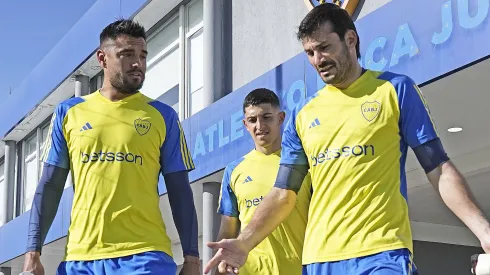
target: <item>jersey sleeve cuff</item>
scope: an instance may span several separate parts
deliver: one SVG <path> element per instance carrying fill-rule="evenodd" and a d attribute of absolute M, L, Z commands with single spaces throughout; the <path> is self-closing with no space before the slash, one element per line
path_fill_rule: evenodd
<path fill-rule="evenodd" d="M 441 165 L 450 160 L 446 153 L 439 138 L 431 140 L 416 147 L 413 150 L 420 164 L 426 173 L 428 173 L 432 171 Z"/>
<path fill-rule="evenodd" d="M 181 172 L 190 172 L 194 170 L 196 168 L 194 167 L 188 168 L 182 167 L 181 168 L 177 168 L 170 170 L 164 171 L 163 170 L 162 175 L 167 175 L 172 173 Z"/>
<path fill-rule="evenodd" d="M 69 165 L 65 165 L 61 163 L 53 161 L 48 159 L 49 160 L 45 160 L 44 163 L 55 166 L 59 168 L 65 169 L 68 170 L 70 169 Z"/>
<path fill-rule="evenodd" d="M 227 211 L 220 209 L 216 212 L 219 212 L 217 213 L 225 216 L 232 217 L 238 218 L 236 217 L 238 217 L 238 213 L 235 213 L 231 211 Z"/>

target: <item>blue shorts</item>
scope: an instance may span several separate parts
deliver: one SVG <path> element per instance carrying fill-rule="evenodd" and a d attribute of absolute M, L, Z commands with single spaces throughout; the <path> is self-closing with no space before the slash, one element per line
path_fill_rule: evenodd
<path fill-rule="evenodd" d="M 418 275 L 415 265 L 412 260 L 412 256 L 408 249 L 400 249 L 398 250 L 392 250 L 368 256 L 333 262 L 317 263 L 310 264 L 303 267 L 303 275 L 374 275 Z"/>
<path fill-rule="evenodd" d="M 63 262 L 58 266 L 57 275 L 79 275 L 83 274 L 92 275 L 104 275 L 121 274 L 136 275 L 151 274 L 176 275 L 177 267 L 171 256 L 165 253 L 158 251 L 151 251 L 123 257 L 88 261 L 73 261 Z"/>

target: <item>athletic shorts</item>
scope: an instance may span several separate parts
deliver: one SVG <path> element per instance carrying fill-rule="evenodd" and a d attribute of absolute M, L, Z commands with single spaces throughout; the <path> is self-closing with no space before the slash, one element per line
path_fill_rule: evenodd
<path fill-rule="evenodd" d="M 408 249 L 400 249 L 396 250 L 392 250 L 368 256 L 333 262 L 315 263 L 303 266 L 303 275 L 418 275 L 415 264 L 413 263 L 412 256 Z"/>
<path fill-rule="evenodd" d="M 123 257 L 88 261 L 72 261 L 62 262 L 57 269 L 57 275 L 78 275 L 82 274 L 93 275 L 110 275 L 121 274 L 136 275 L 151 274 L 174 275 L 176 274 L 177 267 L 172 258 L 166 253 L 158 251 L 151 251 Z"/>

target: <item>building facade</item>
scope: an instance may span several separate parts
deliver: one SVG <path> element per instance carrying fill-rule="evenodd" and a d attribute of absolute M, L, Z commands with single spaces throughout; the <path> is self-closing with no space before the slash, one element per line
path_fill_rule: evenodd
<path fill-rule="evenodd" d="M 43 149 L 51 116 L 56 105 L 66 99 L 91 93 L 101 87 L 103 76 L 94 54 L 97 47 L 99 31 L 117 17 L 131 17 L 143 24 L 148 31 L 148 69 L 142 93 L 172 106 L 179 114 L 196 168 L 190 175 L 198 214 L 201 256 L 204 263 L 210 258 L 212 252 L 201 244 L 215 239 L 220 219 L 216 212 L 220 183 L 224 167 L 250 150 L 254 145 L 242 125 L 241 102 L 247 93 L 256 87 L 267 87 L 277 92 L 287 114 L 299 103 L 324 85 L 308 62 L 295 35 L 296 28 L 311 7 L 319 2 L 315 0 L 291 0 L 287 3 L 274 1 L 178 0 L 98 0 L 69 31 L 11 94 L 3 96 L 0 105 L 0 211 L 0 271 L 6 274 L 19 274 L 25 250 L 30 207 L 40 175 L 40 153 Z M 375 0 L 350 1 L 360 37 L 362 67 L 376 70 L 388 70 L 409 75 L 421 86 L 448 154 L 467 179 L 484 211 L 489 214 L 490 174 L 490 124 L 488 118 L 490 57 L 490 27 L 490 0 L 440 0 L 434 1 Z M 406 166 L 410 215 L 414 238 L 415 260 L 422 274 L 470 274 L 469 256 L 481 252 L 478 241 L 464 225 L 446 209 L 438 195 L 430 185 L 414 156 L 410 153 Z M 47 274 L 53 274 L 63 256 L 70 216 L 73 183 L 68 179 L 57 216 L 47 238 L 42 258 Z M 179 237 L 173 224 L 164 184 L 162 180 L 159 185 L 162 215 L 168 227 L 177 264 L 182 265 Z"/>

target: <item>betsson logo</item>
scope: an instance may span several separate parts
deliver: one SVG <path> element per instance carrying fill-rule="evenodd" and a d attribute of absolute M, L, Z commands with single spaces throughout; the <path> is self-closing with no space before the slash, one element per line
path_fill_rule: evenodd
<path fill-rule="evenodd" d="M 245 200 L 246 204 L 246 208 L 256 207 L 257 206 L 262 202 L 263 198 L 263 196 L 259 197 L 261 198 L 254 198 L 250 200 Z"/>
<path fill-rule="evenodd" d="M 96 162 L 122 162 L 133 163 L 143 165 L 143 160 L 142 156 L 134 154 L 130 152 L 127 153 L 123 152 L 103 152 L 102 150 L 99 152 L 85 153 L 81 152 L 81 163 Z"/>
<path fill-rule="evenodd" d="M 353 146 L 344 146 L 340 148 L 328 149 L 328 148 L 323 152 L 320 153 L 316 156 L 310 156 L 312 162 L 312 166 L 316 166 L 326 161 L 337 159 L 343 157 L 354 157 L 365 156 L 369 155 L 374 156 L 375 154 L 375 149 L 374 145 L 357 145 Z"/>

